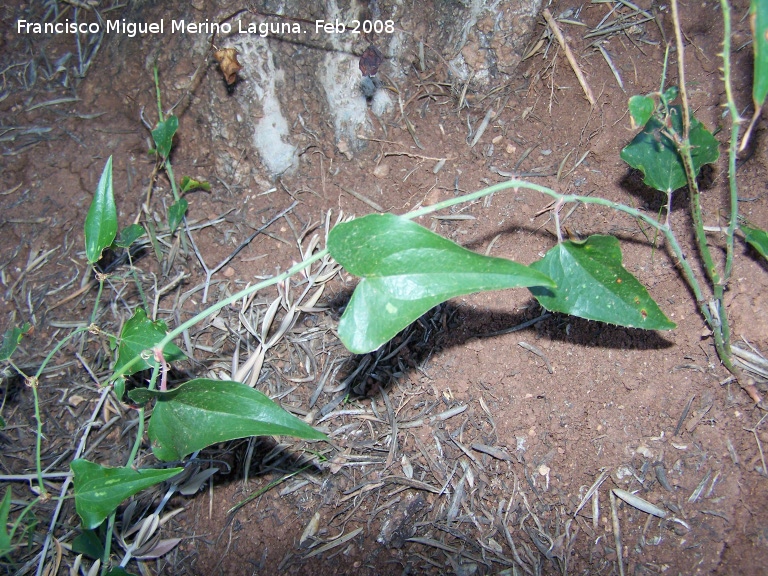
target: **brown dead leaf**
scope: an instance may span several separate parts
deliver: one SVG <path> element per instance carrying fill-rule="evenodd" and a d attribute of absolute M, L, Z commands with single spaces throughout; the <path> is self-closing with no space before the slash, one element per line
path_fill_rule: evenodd
<path fill-rule="evenodd" d="M 222 48 L 214 52 L 214 57 L 219 64 L 220 69 L 228 85 L 234 84 L 237 78 L 237 73 L 242 69 L 242 65 L 237 61 L 237 51 L 233 48 Z"/>

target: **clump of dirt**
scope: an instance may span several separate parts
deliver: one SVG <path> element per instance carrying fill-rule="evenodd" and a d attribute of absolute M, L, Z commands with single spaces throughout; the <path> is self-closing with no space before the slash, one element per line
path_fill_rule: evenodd
<path fill-rule="evenodd" d="M 762 414 L 720 365 L 710 336 L 667 245 L 639 223 L 600 206 L 577 204 L 560 213 L 565 232 L 576 238 L 609 233 L 621 239 L 624 266 L 644 284 L 677 328 L 667 333 L 627 329 L 548 313 L 524 290 L 485 293 L 454 299 L 429 313 L 381 351 L 358 357 L 344 351 L 333 331 L 355 282 L 343 271 L 326 282 L 322 298 L 297 319 L 268 353 L 254 384 L 330 435 L 327 444 L 265 438 L 230 443 L 204 451 L 196 465 L 219 469 L 199 495 L 174 496 L 170 504 L 181 511 L 163 526 L 162 537 L 182 540 L 169 554 L 142 563 L 147 573 L 226 574 L 281 572 L 296 574 L 753 573 L 768 562 L 768 482 L 762 445 L 767 438 Z M 144 297 L 172 325 L 203 310 L 204 260 L 211 269 L 275 215 L 286 211 L 211 278 L 209 304 L 300 260 L 313 234 L 320 240 L 339 214 L 400 213 L 485 187 L 515 174 L 563 192 L 597 195 L 658 215 L 662 203 L 618 157 L 633 135 L 625 109 L 629 95 L 657 90 L 672 29 L 668 8 L 649 2 L 584 4 L 563 0 L 550 7 L 596 99 L 591 108 L 566 57 L 541 20 L 533 29 L 526 60 L 514 70 L 504 67 L 506 44 L 491 32 L 515 19 L 509 8 L 477 19 L 454 53 L 419 48 L 419 40 L 437 34 L 427 14 L 411 8 L 397 25 L 410 35 L 399 77 L 384 63 L 376 76 L 393 105 L 374 114 L 364 100 L 365 139 L 345 148 L 323 99 L 297 90 L 280 102 L 291 171 L 268 163 L 254 142 L 254 118 L 242 116 L 256 100 L 268 108 L 269 92 L 258 93 L 257 78 L 285 74 L 271 94 L 316 71 L 308 64 L 340 57 L 330 50 L 271 38 L 253 39 L 240 80 L 230 87 L 209 55 L 210 37 L 172 37 L 103 39 L 87 77 L 70 85 L 23 85 L 25 76 L 5 76 L 3 167 L 2 313 L 8 326 L 32 321 L 35 333 L 21 344 L 19 366 L 32 373 L 56 340 L 90 319 L 96 291 L 82 255 L 83 220 L 107 155 L 113 155 L 121 226 L 136 219 L 163 233 L 133 256 L 136 279 L 123 262 L 114 271 L 95 321 L 115 334 Z M 475 251 L 532 263 L 557 242 L 548 197 L 520 188 L 418 220 L 421 224 Z M 45 469 L 64 472 L 75 449 L 110 370 L 111 351 L 96 337 L 70 345 L 40 381 Z M 180 364 L 175 377 L 228 377 L 255 351 L 268 304 L 282 298 L 272 335 L 304 282 L 296 277 L 291 283 L 223 311 L 190 333 L 182 346 L 195 360 Z M 696 116 L 710 129 L 724 128 L 719 4 L 681 6 L 689 93 Z M 211 182 L 211 191 L 188 194 L 188 231 L 164 236 L 171 188 L 146 150 L 157 104 L 150 65 L 157 63 L 165 109 L 179 101 L 180 127 L 172 158 L 175 172 Z M 734 337 L 767 351 L 766 298 L 768 267 L 753 250 L 740 243 L 727 299 Z M 30 388 L 3 374 L 2 465 L 7 475 L 34 471 L 35 417 Z M 87 458 L 105 465 L 123 466 L 133 444 L 134 409 L 111 398 L 96 419 L 99 433 L 89 442 Z M 742 215 L 761 227 L 767 222 L 765 120 L 759 122 L 752 154 L 738 165 Z M 18 549 L 7 570 L 32 571 L 56 502 L 36 506 L 29 547 Z M 703 200 L 706 224 L 722 224 L 728 167 L 722 157 L 715 165 Z M 732 53 L 739 106 L 748 106 L 752 59 L 747 47 Z M 735 48 L 750 38 L 745 0 L 734 2 Z M 68 545 L 79 528 L 69 501 L 54 535 Z M 676 230 L 690 229 L 689 203 L 681 190 L 670 217 Z M 351 75 L 374 35 L 342 54 Z M 3 41 L 23 61 L 28 38 L 6 30 Z M 72 51 L 71 36 L 45 39 L 47 55 Z M 623 500 L 627 492 L 654 506 L 654 516 Z M 450 64 L 459 51 L 470 73 L 462 80 Z M 13 484 L 14 500 L 31 501 L 28 486 Z M 487 82 L 471 82 L 472 65 L 485 66 Z M 163 495 L 153 491 L 137 499 L 146 510 Z M 62 549 L 61 574 L 75 563 L 75 555 Z M 146 445 L 141 447 L 141 466 L 157 465 Z M 686 254 L 696 260 L 693 239 L 682 233 Z M 671 52 L 667 84 L 675 84 L 675 51 Z M 160 7 L 139 7 L 147 18 L 161 17 Z M 162 11 L 204 10 L 164 4 Z M 59 493 L 61 477 L 52 478 L 49 490 Z M 491 48 L 502 64 L 488 65 Z"/>

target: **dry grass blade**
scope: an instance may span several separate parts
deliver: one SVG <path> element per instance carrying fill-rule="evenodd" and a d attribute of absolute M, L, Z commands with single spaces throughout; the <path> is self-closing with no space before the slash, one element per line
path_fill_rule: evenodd
<path fill-rule="evenodd" d="M 574 518 L 589 500 L 598 490 L 607 477 L 609 472 L 606 468 L 601 473 L 597 479 L 587 491 L 585 495 L 576 509 L 573 514 Z"/>
<path fill-rule="evenodd" d="M 736 345 L 731 345 L 731 351 L 735 357 L 733 361 L 742 366 L 744 370 L 768 382 L 768 360 L 761 354 L 757 351 L 751 351 Z"/>
<path fill-rule="evenodd" d="M 620 576 L 624 576 L 625 575 L 623 560 L 623 547 L 622 543 L 620 525 L 616 503 L 616 497 L 613 491 L 609 492 L 612 517 L 612 525 L 614 537 L 618 567 Z"/>
<path fill-rule="evenodd" d="M 656 506 L 633 494 L 621 489 L 615 488 L 611 491 L 623 501 L 640 510 L 647 513 L 660 518 L 666 518 L 667 513 Z"/>
<path fill-rule="evenodd" d="M 359 527 L 351 532 L 321 546 L 306 555 L 305 558 L 310 558 L 326 552 L 343 544 L 359 535 L 363 531 L 363 527 Z"/>
<path fill-rule="evenodd" d="M 590 87 L 585 78 L 577 61 L 565 39 L 556 21 L 547 8 L 542 13 L 550 28 L 561 46 L 565 52 L 570 65 L 576 75 L 579 82 L 591 106 L 595 105 L 596 101 Z"/>

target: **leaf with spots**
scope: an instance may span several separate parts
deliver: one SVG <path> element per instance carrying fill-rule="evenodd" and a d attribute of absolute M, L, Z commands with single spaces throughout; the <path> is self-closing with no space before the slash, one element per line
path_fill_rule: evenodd
<path fill-rule="evenodd" d="M 161 469 L 135 469 L 131 467 L 116 468 L 104 467 L 84 459 L 76 459 L 69 464 L 74 476 L 73 480 L 76 510 L 82 521 L 84 528 L 93 529 L 97 527 L 127 498 L 149 487 L 169 479 L 183 471 L 183 468 Z"/>
<path fill-rule="evenodd" d="M 348 272 L 361 278 L 339 323 L 338 331 L 341 340 L 350 351 L 360 354 L 375 350 L 431 308 L 451 298 L 476 292 L 518 287 L 543 286 L 554 287 L 553 283 L 545 274 L 513 261 L 476 254 L 446 239 L 407 219 L 391 214 L 372 214 L 337 226 L 329 233 L 328 246 L 331 254 Z"/>
<path fill-rule="evenodd" d="M 557 288 L 534 287 L 529 289 L 546 310 L 622 326 L 655 330 L 667 330 L 675 328 L 675 324 L 668 319 L 638 280 L 622 266 L 622 256 L 618 240 L 611 236 L 595 235 L 582 242 L 566 241 L 552 248 L 543 259 L 533 263 L 531 267 L 551 277 L 557 284 Z"/>

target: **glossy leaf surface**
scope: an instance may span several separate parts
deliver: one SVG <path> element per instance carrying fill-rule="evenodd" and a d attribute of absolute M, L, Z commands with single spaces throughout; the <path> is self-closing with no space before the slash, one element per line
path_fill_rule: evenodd
<path fill-rule="evenodd" d="M 409 220 L 390 214 L 372 214 L 337 226 L 329 233 L 328 246 L 331 254 L 348 272 L 361 278 L 339 323 L 339 336 L 347 348 L 354 353 L 366 353 L 376 349 L 431 308 L 453 297 L 481 291 L 533 286 L 555 286 L 545 274 L 513 261 L 476 254 L 444 238 Z"/>
<path fill-rule="evenodd" d="M 95 264 L 101 257 L 103 250 L 110 247 L 116 236 L 118 227 L 117 211 L 113 194 L 112 171 L 112 157 L 110 156 L 106 163 L 98 184 L 97 189 L 88 211 L 85 222 L 85 244 L 87 260 L 91 264 Z"/>
<path fill-rule="evenodd" d="M 156 401 L 150 421 L 148 433 L 155 456 L 164 461 L 178 460 L 195 451 L 220 442 L 253 436 L 272 435 L 284 435 L 307 439 L 324 440 L 325 435 L 289 413 L 262 393 L 241 383 L 208 379 L 194 379 L 168 392 L 140 388 L 129 392 L 129 398 L 142 405 L 154 397 Z"/>
<path fill-rule="evenodd" d="M 76 459 L 69 464 L 74 476 L 73 480 L 76 510 L 86 529 L 93 529 L 100 525 L 125 499 L 151 486 L 169 479 L 183 471 L 183 468 L 176 468 L 160 470 L 150 469 L 137 470 L 131 467 L 116 468 L 104 467 L 84 459 Z"/>
<path fill-rule="evenodd" d="M 121 332 L 115 371 L 118 372 L 136 356 L 141 355 L 141 359 L 132 365 L 124 375 L 130 375 L 148 368 L 154 367 L 158 364 L 153 355 L 152 350 L 166 335 L 168 331 L 166 324 L 161 320 L 153 322 L 147 318 L 146 313 L 142 308 L 138 308 L 131 319 L 125 323 Z M 166 363 L 185 358 L 184 354 L 174 343 L 168 343 L 164 350 L 164 358 Z"/>
<path fill-rule="evenodd" d="M 541 305 L 548 310 L 617 325 L 654 330 L 667 330 L 675 328 L 675 324 L 669 321 L 641 284 L 622 265 L 622 257 L 618 240 L 611 236 L 594 235 L 583 242 L 566 241 L 552 248 L 542 260 L 532 263 L 532 267 L 550 276 L 558 284 L 556 289 L 536 287 L 530 289 Z"/>

